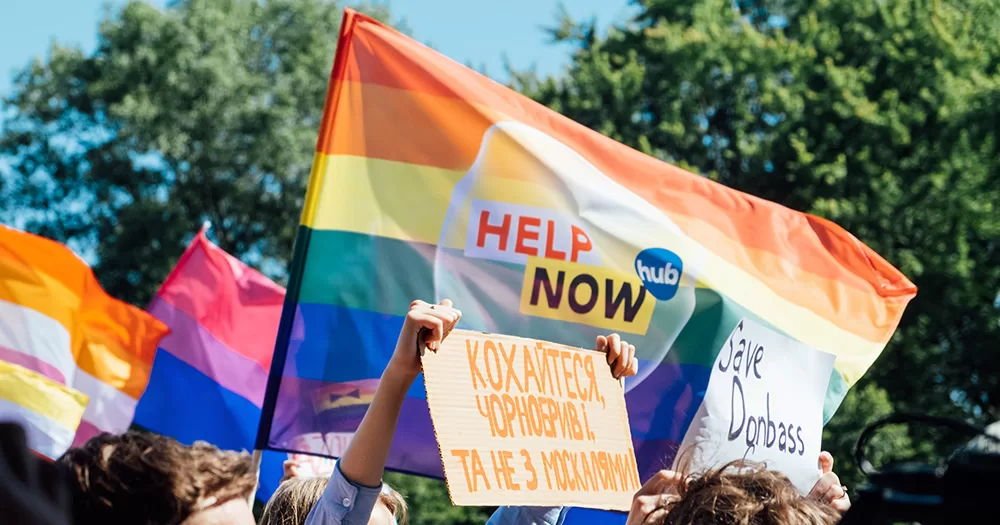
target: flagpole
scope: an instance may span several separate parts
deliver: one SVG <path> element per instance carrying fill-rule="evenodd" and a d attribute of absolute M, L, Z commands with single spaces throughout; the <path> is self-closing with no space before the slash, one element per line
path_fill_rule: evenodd
<path fill-rule="evenodd" d="M 255 481 L 253 490 L 250 493 L 248 497 L 248 504 L 252 510 L 253 508 L 254 500 L 259 484 L 262 456 L 262 450 L 255 448 L 251 457 L 251 468 L 254 473 L 254 477 Z"/>

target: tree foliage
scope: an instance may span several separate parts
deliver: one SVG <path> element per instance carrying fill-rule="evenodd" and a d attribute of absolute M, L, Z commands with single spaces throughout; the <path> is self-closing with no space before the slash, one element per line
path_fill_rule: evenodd
<path fill-rule="evenodd" d="M 1000 40 L 1000 5 L 990 0 L 887 0 L 875 3 L 844 0 L 639 0 L 636 20 L 601 37 L 594 26 L 561 21 L 551 35 L 577 45 L 566 77 L 541 80 L 529 74 L 515 76 L 515 84 L 523 91 L 573 119 L 644 152 L 688 168 L 727 185 L 838 222 L 899 267 L 920 288 L 890 344 L 830 426 L 839 431 L 837 457 L 848 458 L 848 445 L 867 421 L 892 409 L 957 415 L 983 421 L 1000 420 L 1000 354 L 990 350 L 1000 338 L 1000 313 L 994 305 L 1000 285 L 1000 163 L 997 141 L 1000 118 Z M 888 438 L 883 451 L 912 452 L 903 437 Z"/>
<path fill-rule="evenodd" d="M 270 258 L 283 263 L 290 251 L 309 172 L 342 12 L 339 4 L 317 0 L 188 0 L 174 2 L 165 10 L 134 0 L 101 22 L 96 52 L 86 55 L 78 49 L 54 45 L 46 63 L 38 60 L 16 76 L 0 143 L 0 156 L 8 158 L 12 173 L 4 177 L 8 219 L 53 238 L 70 241 L 96 258 L 95 270 L 105 288 L 116 296 L 143 306 L 169 271 L 191 235 L 207 220 L 212 222 L 212 234 L 223 249 L 259 266 Z M 280 278 L 283 264 L 264 265 L 264 269 Z"/>

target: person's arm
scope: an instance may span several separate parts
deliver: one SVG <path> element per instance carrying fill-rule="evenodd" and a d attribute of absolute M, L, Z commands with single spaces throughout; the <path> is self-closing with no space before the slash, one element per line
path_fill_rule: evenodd
<path fill-rule="evenodd" d="M 501 506 L 496 510 L 486 525 L 562 525 L 569 509 L 565 507 L 538 507 L 516 506 Z M 595 350 L 607 353 L 607 362 L 611 369 L 612 375 L 618 379 L 636 375 L 639 363 L 635 357 L 635 347 L 622 340 L 618 334 L 612 334 L 608 336 L 598 336 L 595 345 Z"/>
<path fill-rule="evenodd" d="M 421 370 L 417 341 L 421 330 L 427 329 L 427 335 L 421 343 L 434 352 L 461 317 L 461 312 L 451 307 L 451 301 L 446 299 L 440 304 L 434 305 L 414 300 L 404 321 L 394 353 L 382 375 L 372 401 L 342 458 L 338 461 L 325 491 L 307 518 L 306 525 L 366 525 L 381 491 L 383 473 L 405 395 Z"/>

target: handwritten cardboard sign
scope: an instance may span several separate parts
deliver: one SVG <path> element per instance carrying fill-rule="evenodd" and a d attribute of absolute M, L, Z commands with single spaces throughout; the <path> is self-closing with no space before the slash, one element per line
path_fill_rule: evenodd
<path fill-rule="evenodd" d="M 531 339 L 459 330 L 453 331 L 437 353 L 427 351 L 422 359 L 429 406 L 452 502 L 456 505 L 478 505 L 573 506 L 627 511 L 633 495 L 640 486 L 621 380 L 613 379 L 604 354 Z"/>
<path fill-rule="evenodd" d="M 750 320 L 743 318 L 725 342 L 713 366 L 704 400 L 684 439 L 678 461 L 690 460 L 695 470 L 720 466 L 732 460 L 743 459 L 766 463 L 768 468 L 784 473 L 803 494 L 807 493 L 821 476 L 817 465 L 821 446 L 824 402 L 835 359 L 833 355 L 818 351 Z"/>

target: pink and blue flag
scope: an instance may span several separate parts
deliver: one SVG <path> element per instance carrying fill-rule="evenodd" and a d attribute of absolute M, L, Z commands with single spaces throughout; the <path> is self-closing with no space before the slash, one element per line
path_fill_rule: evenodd
<path fill-rule="evenodd" d="M 208 240 L 203 229 L 190 244 L 149 305 L 147 310 L 170 328 L 172 332 L 160 341 L 149 382 L 136 410 L 135 423 L 144 428 L 185 442 L 205 441 L 227 450 L 252 450 L 260 416 L 285 290 L 263 275 L 242 263 Z M 262 464 L 258 497 L 266 501 L 280 480 L 284 454 L 266 452 Z"/>

